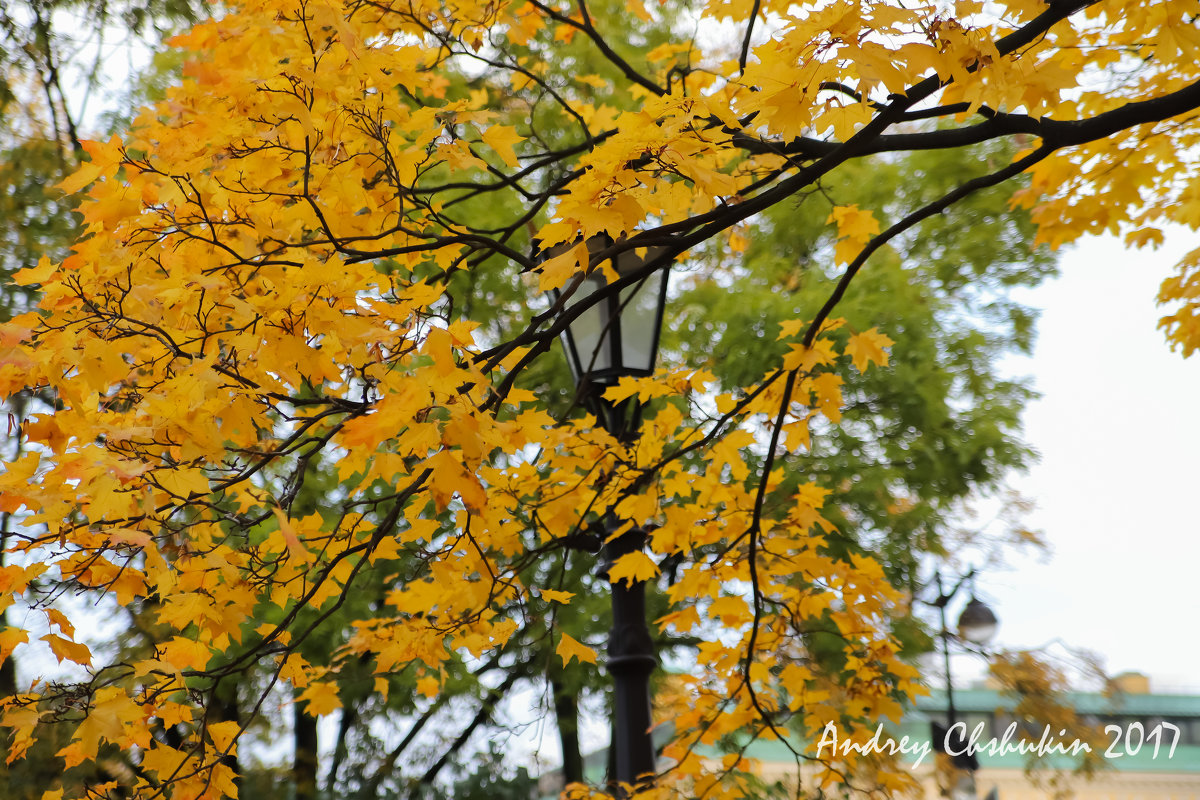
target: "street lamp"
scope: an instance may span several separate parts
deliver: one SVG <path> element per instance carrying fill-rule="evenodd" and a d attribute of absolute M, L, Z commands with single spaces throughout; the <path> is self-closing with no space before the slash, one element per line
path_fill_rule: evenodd
<path fill-rule="evenodd" d="M 563 331 L 562 340 L 580 399 L 614 437 L 627 443 L 635 440 L 641 419 L 641 406 L 635 396 L 616 404 L 604 397 L 605 390 L 626 376 L 648 376 L 654 371 L 666 298 L 669 263 L 647 275 L 615 288 L 599 267 L 569 280 L 567 286 L 576 286 L 560 313 L 579 312 Z M 649 678 L 658 664 L 646 618 L 644 582 L 612 583 L 613 625 L 609 638 L 606 665 L 614 684 L 610 779 L 618 785 L 635 783 L 656 772 L 656 757 L 650 729 L 652 723 Z M 625 525 L 610 515 L 606 518 L 599 574 L 604 578 L 617 558 L 644 548 L 647 536 L 645 529 L 632 525 L 615 540 L 607 541 Z M 645 248 L 641 254 L 630 247 L 609 260 L 618 281 L 631 277 L 664 252 L 666 248 Z M 616 244 L 612 238 L 602 234 L 586 241 L 590 259 Z M 551 249 L 543 258 L 561 254 L 573 244 Z M 550 294 L 555 305 L 564 297 L 557 289 Z"/>
<path fill-rule="evenodd" d="M 610 433 L 623 441 L 635 438 L 640 421 L 640 405 L 635 400 L 614 405 L 603 397 L 604 391 L 624 377 L 643 377 L 652 374 L 656 363 L 667 288 L 669 262 L 665 267 L 615 290 L 600 268 L 568 280 L 567 287 L 579 283 L 562 310 L 566 314 L 582 306 L 582 310 L 565 328 L 561 337 L 573 378 L 584 404 Z M 632 247 L 609 260 L 619 279 L 632 275 L 664 252 L 665 248 L 645 248 L 642 257 Z M 587 240 L 588 254 L 593 257 L 616 243 L 608 235 L 599 235 Z M 572 245 L 561 245 L 546 253 L 544 257 L 558 255 Z M 562 296 L 562 290 L 551 290 L 551 298 L 556 305 Z"/>
<path fill-rule="evenodd" d="M 957 800 L 972 800 L 976 797 L 974 773 L 978 768 L 978 761 L 974 754 L 965 752 L 967 737 L 965 731 L 955 727 L 958 721 L 954 700 L 949 643 L 952 634 L 947 626 L 946 607 L 965 583 L 970 580 L 972 587 L 971 598 L 958 618 L 958 637 L 979 647 L 991 640 L 998 628 L 998 619 L 991 609 L 974 596 L 974 572 L 973 568 L 948 591 L 944 591 L 940 572 L 935 575 L 938 597 L 932 604 L 939 609 L 942 645 L 946 683 L 947 711 L 947 725 L 944 729 L 935 721 L 932 727 L 935 748 L 943 753 L 947 744 L 952 745 L 951 759 L 955 766 L 967 773 L 966 777 L 951 795 Z"/>

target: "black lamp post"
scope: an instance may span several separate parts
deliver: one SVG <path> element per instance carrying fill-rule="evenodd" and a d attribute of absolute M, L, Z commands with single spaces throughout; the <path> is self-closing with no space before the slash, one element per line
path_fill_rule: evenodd
<path fill-rule="evenodd" d="M 966 581 L 971 581 L 972 589 L 971 598 L 958 619 L 958 638 L 978 646 L 986 644 L 994 635 L 998 627 L 997 617 L 991 609 L 975 597 L 973 589 L 975 572 L 973 568 L 948 591 L 944 591 L 940 572 L 935 575 L 938 597 L 932 604 L 939 609 L 942 647 L 946 682 L 947 712 L 947 726 L 944 730 L 936 721 L 932 726 L 935 749 L 945 752 L 945 745 L 951 745 L 951 759 L 955 766 L 967 773 L 964 783 L 954 795 L 958 798 L 976 798 L 974 773 L 978 768 L 978 761 L 974 754 L 965 752 L 967 737 L 965 732 L 955 727 L 958 721 L 954 700 L 949 641 L 953 635 L 947 626 L 946 607 Z"/>
<path fill-rule="evenodd" d="M 641 407 L 635 397 L 615 404 L 603 397 L 604 391 L 625 376 L 648 376 L 654 371 L 667 290 L 668 264 L 646 276 L 615 289 L 599 268 L 583 275 L 573 294 L 567 299 L 564 314 L 585 307 L 563 332 L 562 340 L 581 400 L 615 438 L 628 442 L 636 438 L 641 418 Z M 607 668 L 614 682 L 610 780 L 618 784 L 633 784 L 656 771 L 656 755 L 649 729 L 652 725 L 649 677 L 658 664 L 646 619 L 644 582 L 612 583 L 613 623 L 607 651 Z M 645 547 L 646 531 L 633 525 L 618 538 L 604 545 L 599 574 L 604 578 L 617 558 Z M 651 247 L 640 256 L 632 249 L 623 252 L 609 262 L 620 280 L 633 274 L 664 251 Z M 593 257 L 615 243 L 609 236 L 596 236 L 588 240 L 588 252 Z M 623 525 L 611 516 L 605 521 L 605 540 Z M 553 301 L 561 299 L 561 292 L 551 292 Z"/>

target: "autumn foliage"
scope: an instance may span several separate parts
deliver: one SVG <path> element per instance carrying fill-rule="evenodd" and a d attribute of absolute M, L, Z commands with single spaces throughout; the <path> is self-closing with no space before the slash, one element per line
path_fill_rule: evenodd
<path fill-rule="evenodd" d="M 2 703 L 15 760 L 51 722 L 73 731 L 57 754 L 68 766 L 100 758 L 109 747 L 131 753 L 136 770 L 90 785 L 91 794 L 188 799 L 234 796 L 237 746 L 258 708 L 224 719 L 218 697 L 252 674 L 260 697 L 285 684 L 310 716 L 342 707 L 341 676 L 367 665 L 373 693 L 405 692 L 416 712 L 438 701 L 447 681 L 540 642 L 568 661 L 596 662 L 596 651 L 553 625 L 580 600 L 554 564 L 606 515 L 652 529 L 648 551 L 625 554 L 610 571 L 611 581 L 658 581 L 661 563 L 675 564 L 662 631 L 702 639 L 693 666 L 667 699 L 676 734 L 664 753 L 670 765 L 648 796 L 741 796 L 737 760 L 707 761 L 697 748 L 733 736 L 777 736 L 789 724 L 858 726 L 895 714 L 917 686 L 890 627 L 907 604 L 869 555 L 828 546 L 836 531 L 823 515 L 833 490 L 775 468 L 781 454 L 809 452 L 811 430 L 840 424 L 846 363 L 859 373 L 905 357 L 901 335 L 841 322 L 834 307 L 869 258 L 918 224 L 975 192 L 1027 173 L 1032 178 L 1013 201 L 1031 209 L 1044 241 L 1056 246 L 1092 231 L 1124 232 L 1130 245 L 1155 245 L 1167 225 L 1200 226 L 1196 156 L 1200 1 L 1004 0 L 998 3 L 718 2 L 591 9 L 586 3 L 244 0 L 173 41 L 190 54 L 183 83 L 141 114 L 126 137 L 86 144 L 89 160 L 62 187 L 83 194 L 83 237 L 66 260 L 22 271 L 20 283 L 41 286 L 41 305 L 0 330 L 0 393 L 45 398 L 16 424 L 24 446 L 0 476 L 0 510 L 20 519 L 0 572 L 3 602 L 31 609 L 0 635 L 2 655 L 40 647 L 81 668 L 75 681 L 39 682 Z M 883 225 L 871 209 L 838 205 L 826 221 L 837 241 L 825 257 L 841 279 L 819 314 L 784 325 L 785 356 L 752 386 L 723 387 L 706 371 L 672 367 L 608 390 L 647 403 L 640 438 L 622 443 L 576 410 L 549 409 L 525 381 L 568 321 L 540 293 L 575 289 L 580 269 L 604 269 L 623 250 L 658 253 L 616 287 L 631 285 L 716 237 L 737 253 L 755 234 L 756 214 L 812 189 L 852 161 L 897 151 L 967 148 L 996 138 L 1018 142 L 1016 157 Z M 75 597 L 136 610 L 151 644 L 123 652 L 89 650 Z M 1164 288 L 1167 334 L 1187 353 L 1200 346 L 1198 250 Z M 517 326 L 481 324 L 462 303 L 462 283 L 479 279 L 529 297 Z M 652 32 L 633 44 L 608 37 L 623 14 Z M 819 631 L 839 639 L 839 658 L 812 659 L 810 637 Z M 613 243 L 589 261 L 586 240 L 601 234 Z M 532 242 L 559 253 L 536 261 Z"/>

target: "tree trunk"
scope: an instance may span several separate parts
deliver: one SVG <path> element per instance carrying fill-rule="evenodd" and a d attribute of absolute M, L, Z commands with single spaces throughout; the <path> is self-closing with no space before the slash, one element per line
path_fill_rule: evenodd
<path fill-rule="evenodd" d="M 552 668 L 550 679 L 556 720 L 562 752 L 562 772 L 564 784 L 583 781 L 583 761 L 579 741 L 579 718 L 578 699 L 576 693 L 568 688 L 563 679 L 563 672 Z"/>
<path fill-rule="evenodd" d="M 328 796 L 334 797 L 337 778 L 341 765 L 348 755 L 348 738 L 351 730 L 357 720 L 357 713 L 354 706 L 342 707 L 338 733 L 334 746 L 332 758 L 326 778 L 326 792 Z"/>
<path fill-rule="evenodd" d="M 242 723 L 236 684 L 226 682 L 217 686 L 212 700 L 212 704 L 209 714 L 213 721 Z M 231 769 L 235 776 L 235 784 L 239 789 L 239 796 L 241 787 L 241 772 L 236 750 L 232 753 L 221 757 L 221 763 Z"/>
<path fill-rule="evenodd" d="M 0 666 L 0 698 L 8 698 L 17 694 L 16 662 L 14 656 L 10 653 Z M 0 612 L 0 631 L 8 627 L 7 608 Z M 3 559 L 0 555 L 0 566 L 3 566 Z"/>
<path fill-rule="evenodd" d="M 295 788 L 294 800 L 316 800 L 318 793 L 318 720 L 304 713 L 299 703 L 293 703 L 294 749 L 293 777 Z"/>

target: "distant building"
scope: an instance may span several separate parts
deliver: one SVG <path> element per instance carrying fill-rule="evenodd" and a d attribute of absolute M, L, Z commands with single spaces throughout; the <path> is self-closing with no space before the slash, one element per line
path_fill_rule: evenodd
<path fill-rule="evenodd" d="M 1073 778 L 1066 780 L 1075 800 L 1200 800 L 1200 695 L 1148 693 L 1148 682 L 1143 676 L 1127 676 L 1121 682 L 1123 691 L 1110 698 L 1098 693 L 1068 693 L 1066 703 L 1087 723 L 1107 729 L 1102 741 L 1110 768 L 1097 773 L 1092 780 Z M 1017 752 L 991 754 L 983 751 L 977 753 L 976 795 L 984 799 L 993 789 L 1001 800 L 1046 800 L 1048 791 L 1031 785 L 1024 772 L 1027 756 Z M 954 690 L 954 702 L 959 718 L 970 732 L 982 723 L 985 740 L 1001 740 L 1014 719 L 1008 712 L 1014 701 L 992 689 Z M 917 700 L 916 709 L 906 716 L 900 730 L 910 736 L 929 729 L 932 719 L 945 720 L 946 703 L 945 692 L 935 692 L 930 696 Z M 1073 759 L 1050 755 L 1047 762 L 1050 767 L 1069 767 Z M 1051 738 L 1058 732 L 1048 731 Z"/>
<path fill-rule="evenodd" d="M 1090 781 L 1067 774 L 1075 759 L 1053 753 L 1056 731 L 1048 731 L 1046 767 L 1060 770 L 1074 800 L 1200 800 L 1200 694 L 1151 694 L 1145 677 L 1131 673 L 1117 680 L 1121 691 L 1113 696 L 1083 692 L 1067 694 L 1066 701 L 1085 722 L 1108 729 L 1101 746 L 1107 748 L 1109 769 L 1101 770 Z M 995 689 L 955 689 L 954 695 L 956 715 L 970 733 L 980 729 L 976 737 L 978 766 L 975 776 L 975 795 L 981 800 L 991 797 L 1001 800 L 1050 800 L 1054 795 L 1047 788 L 1034 785 L 1025 774 L 1027 755 L 1003 746 L 1009 725 L 1022 725 L 1010 713 L 1015 701 Z M 900 741 L 905 735 L 913 742 L 931 742 L 931 723 L 946 721 L 946 694 L 937 692 L 917 700 L 913 709 L 887 734 Z M 760 777 L 769 784 L 795 785 L 795 763 L 788 748 L 780 742 L 757 741 L 744 754 L 758 762 Z M 925 798 L 940 797 L 933 780 L 932 754 L 915 770 L 924 787 Z M 588 756 L 585 770 L 590 781 L 602 781 L 606 759 L 603 751 Z M 561 783 L 553 772 L 546 774 L 540 786 L 543 796 L 555 795 Z M 812 777 L 806 770 L 801 781 L 810 786 Z M 1074 742 L 1057 740 L 1065 750 Z"/>
<path fill-rule="evenodd" d="M 1149 694 L 1149 681 L 1142 675 L 1130 674 L 1118 677 L 1119 692 L 1111 697 L 1096 693 L 1079 692 L 1066 694 L 1065 701 L 1085 722 L 1102 728 L 1110 726 L 1102 741 L 1110 756 L 1106 760 L 1111 768 L 1100 771 L 1089 780 L 1068 774 L 1076 759 L 1053 753 L 1056 740 L 1065 750 L 1074 742 L 1055 738 L 1058 731 L 1048 731 L 1046 767 L 1060 770 L 1074 800 L 1200 800 L 1200 694 Z M 995 689 L 955 689 L 956 718 L 972 733 L 979 727 L 975 797 L 1003 800 L 1049 800 L 1053 795 L 1049 789 L 1033 784 L 1025 772 L 1027 755 L 1002 745 L 1009 726 L 1022 724 L 1009 713 L 1015 701 Z M 931 741 L 932 722 L 946 723 L 946 692 L 936 691 L 917 700 L 914 707 L 890 733 L 896 740 Z M 751 746 L 745 755 L 758 759 L 764 780 L 789 782 L 795 769 L 792 758 L 782 744 L 765 742 Z M 926 758 L 916 771 L 923 784 L 926 799 L 941 796 L 933 781 L 931 758 Z M 1040 740 L 1042 730 L 1030 731 Z"/>

